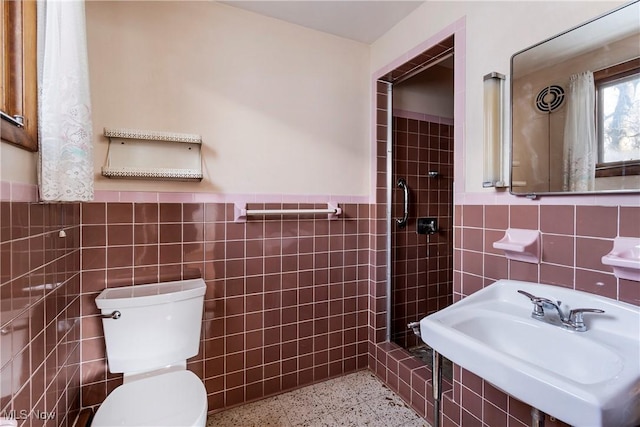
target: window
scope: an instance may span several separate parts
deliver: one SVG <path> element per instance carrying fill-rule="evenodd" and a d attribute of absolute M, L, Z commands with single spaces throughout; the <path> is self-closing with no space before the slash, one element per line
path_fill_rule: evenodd
<path fill-rule="evenodd" d="M 599 154 L 596 169 L 596 177 L 632 175 L 640 175 L 640 58 L 594 73 L 597 97 L 598 139 Z"/>
<path fill-rule="evenodd" d="M 0 134 L 3 141 L 11 143 L 31 151 L 37 151 L 37 92 L 36 37 L 36 1 L 30 0 L 0 0 L 0 28 L 2 37 L 0 39 L 0 68 L 2 72 L 0 80 Z"/>

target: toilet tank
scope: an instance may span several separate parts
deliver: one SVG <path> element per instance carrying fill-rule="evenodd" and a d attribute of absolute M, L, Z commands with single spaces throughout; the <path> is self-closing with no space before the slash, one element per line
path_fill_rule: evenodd
<path fill-rule="evenodd" d="M 113 373 L 135 373 L 149 371 L 185 361 L 198 353 L 203 309 L 206 286 L 202 279 L 186 280 L 106 289 L 101 292 L 95 301 L 103 316 L 103 324 L 109 370 Z M 120 313 L 110 317 L 115 312 Z"/>

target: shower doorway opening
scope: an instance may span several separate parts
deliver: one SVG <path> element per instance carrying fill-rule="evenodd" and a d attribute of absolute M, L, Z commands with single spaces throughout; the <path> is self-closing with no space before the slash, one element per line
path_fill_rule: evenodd
<path fill-rule="evenodd" d="M 387 240 L 387 288 L 388 302 L 387 317 L 388 339 L 402 347 L 427 364 L 431 364 L 431 351 L 406 325 L 453 303 L 453 234 L 454 116 L 453 102 L 454 98 L 454 40 L 451 36 L 391 72 L 382 79 L 388 86 L 387 120 L 388 126 L 387 167 L 387 210 L 389 234 Z M 435 233 L 418 234 L 418 224 L 425 222 L 432 224 L 435 219 Z M 399 184 L 401 178 L 406 184 L 407 192 Z M 406 224 L 399 223 L 406 216 Z"/>

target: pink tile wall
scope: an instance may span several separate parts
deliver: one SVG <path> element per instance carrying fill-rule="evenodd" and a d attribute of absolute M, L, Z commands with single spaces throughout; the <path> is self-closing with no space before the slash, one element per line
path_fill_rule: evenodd
<path fill-rule="evenodd" d="M 611 250 L 615 236 L 640 237 L 640 208 L 610 206 L 532 205 L 456 205 L 455 210 L 455 236 L 454 299 L 459 300 L 501 278 L 507 278 L 553 284 L 599 294 L 640 306 L 640 285 L 636 282 L 616 278 L 607 266 L 602 265 L 599 258 Z M 452 384 L 444 384 L 442 426 L 484 427 L 529 426 L 531 421 L 530 406 L 502 392 L 472 373 L 454 365 Z M 433 408 L 431 370 L 420 364 L 397 344 L 379 341 L 369 343 L 369 367 L 419 413 L 433 421 Z M 541 230 L 542 258 L 540 265 L 507 260 L 503 254 L 493 249 L 492 243 L 502 237 L 507 227 L 517 227 Z M 562 421 L 547 417 L 546 425 L 567 427 Z M 379 311 L 375 311 L 370 318 L 376 319 Z"/>
<path fill-rule="evenodd" d="M 361 368 L 367 365 L 369 205 L 341 204 L 344 213 L 338 221 L 317 217 L 294 216 L 251 219 L 245 223 L 233 223 L 233 204 L 211 203 L 109 203 L 82 204 L 82 406 L 95 407 L 122 381 L 121 376 L 108 373 L 101 325 L 94 299 L 103 288 L 197 277 L 203 277 L 207 286 L 200 354 L 188 361 L 188 367 L 202 378 L 208 393 L 210 411 L 216 411 Z M 325 206 L 289 204 L 266 205 L 252 204 L 249 209 L 316 208 Z"/>
<path fill-rule="evenodd" d="M 610 267 L 601 264 L 601 257 L 612 249 L 614 236 L 640 237 L 640 208 L 611 206 L 540 205 L 533 202 L 529 205 L 456 205 L 455 234 L 454 300 L 459 300 L 500 279 L 505 278 L 551 284 L 597 294 L 636 305 L 640 305 L 640 285 L 636 282 L 615 278 Z M 454 388 L 448 397 L 454 405 L 445 414 L 445 422 L 451 425 L 478 426 L 489 425 L 493 426 L 530 425 L 530 407 L 498 391 L 487 382 L 457 367 L 454 371 Z M 540 264 L 531 264 L 507 259 L 502 252 L 493 248 L 492 243 L 501 238 L 508 227 L 539 230 L 541 234 L 542 258 Z M 566 425 L 557 420 L 553 425 Z"/>
<path fill-rule="evenodd" d="M 46 205 L 4 201 L 0 207 L 0 291 L 2 331 L 11 331 L 10 347 L 2 342 L 2 411 L 30 407 L 57 414 L 54 421 L 23 420 L 21 425 L 68 425 L 79 407 L 78 391 L 82 380 L 82 405 L 96 406 L 122 379 L 107 372 L 101 326 L 93 300 L 103 287 L 203 276 L 208 286 L 201 352 L 188 366 L 202 377 L 208 390 L 211 410 L 217 410 L 367 366 L 427 419 L 433 419 L 430 371 L 393 343 L 385 343 L 385 223 L 383 206 L 344 205 L 345 216 L 340 220 L 287 217 L 237 224 L 232 222 L 232 204 L 163 203 L 92 203 L 79 205 Z M 543 205 L 525 205 L 456 205 L 454 287 L 458 300 L 496 279 L 505 277 L 553 283 L 599 293 L 635 304 L 640 304 L 638 283 L 617 279 L 597 260 L 609 250 L 616 235 L 640 237 L 640 207 Z M 528 425 L 530 408 L 468 372 L 454 366 L 454 382 L 445 386 L 443 425 Z M 509 226 L 539 229 L 542 234 L 543 255 L 540 266 L 509 261 L 490 246 Z M 68 235 L 63 240 L 56 236 L 62 227 Z M 59 284 L 55 289 L 44 288 L 43 284 Z M 26 325 L 29 335 L 19 335 Z"/>
<path fill-rule="evenodd" d="M 457 236 L 455 257 L 457 261 L 454 274 L 458 277 L 454 291 L 456 300 L 466 296 L 499 278 L 507 278 L 552 284 L 597 294 L 640 306 L 640 286 L 635 282 L 614 277 L 611 267 L 602 264 L 601 258 L 611 250 L 615 236 L 640 237 L 640 208 L 615 206 L 532 205 L 465 205 L 457 206 L 456 229 Z M 540 264 L 532 264 L 506 259 L 502 251 L 494 249 L 492 243 L 501 238 L 508 227 L 539 230 L 541 234 L 542 258 Z"/>
<path fill-rule="evenodd" d="M 379 81 L 376 84 L 376 130 L 375 134 L 376 140 L 375 148 L 376 164 L 376 197 L 377 203 L 371 212 L 370 239 L 370 256 L 371 263 L 369 271 L 369 312 L 368 334 L 369 342 L 375 344 L 385 342 L 387 334 L 387 294 L 386 290 L 387 276 L 386 254 L 387 236 L 386 204 L 387 184 L 386 152 L 387 146 L 387 102 L 388 96 L 386 84 Z M 370 362 L 369 367 L 373 367 Z"/>
<path fill-rule="evenodd" d="M 71 426 L 80 407 L 80 339 L 79 208 L 79 204 L 43 204 L 9 200 L 0 202 L 0 416 L 17 418 L 20 426 Z M 62 230 L 66 237 L 58 236 Z"/>
<path fill-rule="evenodd" d="M 453 262 L 453 125 L 394 116 L 393 181 L 404 178 L 410 190 L 409 219 L 406 228 L 400 228 L 394 224 L 392 231 L 393 292 L 392 299 L 392 340 L 403 347 L 408 348 L 421 344 L 413 332 L 407 329 L 408 324 L 451 304 L 453 292 L 452 280 Z M 438 221 L 439 232 L 432 235 L 417 235 L 416 230 L 418 217 L 435 217 Z M 401 189 L 396 188 L 393 193 L 392 214 L 394 218 L 402 218 L 404 197 Z M 428 177 L 428 172 L 436 172 L 439 176 L 432 178 Z"/>

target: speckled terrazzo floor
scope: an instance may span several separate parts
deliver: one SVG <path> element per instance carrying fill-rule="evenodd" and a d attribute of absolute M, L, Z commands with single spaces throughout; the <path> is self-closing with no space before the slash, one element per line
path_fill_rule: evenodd
<path fill-rule="evenodd" d="M 235 408 L 209 416 L 206 427 L 258 427 L 267 426 L 290 427 L 299 426 L 312 427 L 355 426 L 392 427 L 429 427 L 426 421 L 420 417 L 397 396 L 368 371 L 354 373 Z"/>

